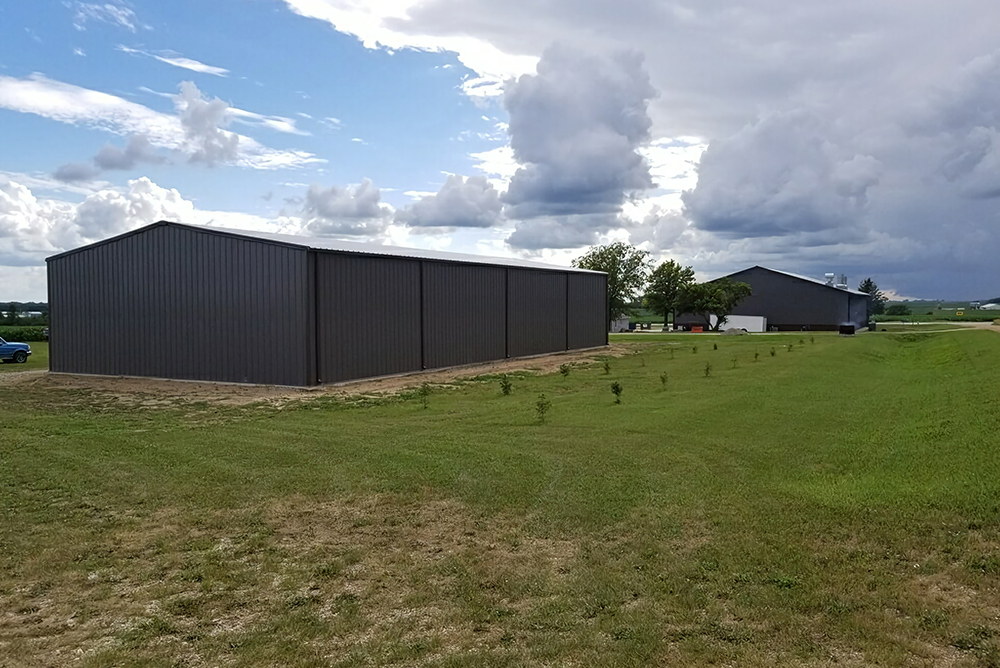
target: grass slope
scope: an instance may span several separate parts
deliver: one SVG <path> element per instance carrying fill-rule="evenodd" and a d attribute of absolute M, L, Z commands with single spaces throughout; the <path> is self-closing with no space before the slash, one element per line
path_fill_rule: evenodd
<path fill-rule="evenodd" d="M 198 665 L 262 666 L 783 665 L 998 665 L 1000 661 L 1000 459 L 998 452 L 1000 337 L 989 331 L 858 336 L 659 337 L 635 344 L 627 357 L 573 367 L 567 375 L 517 375 L 512 396 L 501 396 L 495 377 L 434 388 L 425 410 L 417 394 L 232 407 L 21 386 L 4 398 L 0 469 L 0 665 L 159 666 Z M 533 406 L 543 392 L 553 405 L 540 425 Z M 618 406 L 609 388 L 615 380 L 625 388 Z"/>

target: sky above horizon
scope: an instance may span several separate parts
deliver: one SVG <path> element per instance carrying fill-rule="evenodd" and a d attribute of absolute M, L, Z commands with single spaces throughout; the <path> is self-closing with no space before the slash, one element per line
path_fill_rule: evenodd
<path fill-rule="evenodd" d="M 756 264 L 820 278 L 827 272 L 847 274 L 852 288 L 868 276 L 893 297 L 984 300 L 1000 294 L 1000 5 L 988 0 L 843 0 L 836 4 L 798 1 L 532 0 L 218 0 L 214 2 L 0 0 L 0 299 L 45 300 L 44 257 L 160 220 L 567 263 L 591 245 L 624 239 L 649 251 L 656 260 L 675 259 L 708 279 Z"/>

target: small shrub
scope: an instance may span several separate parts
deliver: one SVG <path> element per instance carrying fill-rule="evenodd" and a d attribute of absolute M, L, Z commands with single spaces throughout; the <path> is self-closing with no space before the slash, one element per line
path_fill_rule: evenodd
<path fill-rule="evenodd" d="M 755 349 L 754 356 L 754 362 L 757 362 L 759 357 L 759 351 L 756 351 Z"/>
<path fill-rule="evenodd" d="M 980 572 L 987 575 L 1000 575 L 1000 557 L 993 554 L 984 554 L 976 557 L 967 561 L 966 566 L 971 570 Z"/>
<path fill-rule="evenodd" d="M 417 392 L 419 398 L 421 402 L 422 408 L 427 409 L 429 406 L 429 397 L 431 393 L 431 389 L 429 384 L 427 382 L 423 382 Z"/>
<path fill-rule="evenodd" d="M 805 343 L 804 339 L 800 339 L 799 342 L 800 345 L 804 345 Z"/>
<path fill-rule="evenodd" d="M 717 343 L 713 343 L 713 350 L 718 350 L 718 346 Z"/>
<path fill-rule="evenodd" d="M 919 617 L 919 625 L 921 629 L 930 630 L 941 629 L 947 626 L 949 619 L 947 612 L 940 610 L 929 610 L 922 613 Z"/>
<path fill-rule="evenodd" d="M 698 350 L 698 348 L 697 346 L 693 346 L 692 349 L 692 354 L 697 354 Z"/>
<path fill-rule="evenodd" d="M 564 363 L 559 367 L 559 371 L 564 378 L 566 378 L 569 376 L 571 368 L 568 363 Z"/>
<path fill-rule="evenodd" d="M 502 395 L 507 396 L 512 393 L 512 382 L 507 374 L 503 374 L 500 378 L 500 386 Z"/>
<path fill-rule="evenodd" d="M 611 367 L 610 366 L 610 361 L 608 360 L 604 360 L 603 362 L 603 366 L 604 374 L 606 375 L 610 374 Z"/>
<path fill-rule="evenodd" d="M 623 389 L 618 381 L 614 381 L 611 385 L 611 390 L 615 397 L 615 403 L 620 405 L 621 401 L 621 396 Z"/>
<path fill-rule="evenodd" d="M 535 404 L 535 411 L 539 424 L 544 424 L 546 416 L 551 407 L 551 403 L 544 394 L 540 394 Z"/>
<path fill-rule="evenodd" d="M 773 346 L 770 350 L 770 356 L 774 357 L 776 354 L 776 350 Z"/>
<path fill-rule="evenodd" d="M 669 379 L 667 372 L 662 372 L 659 377 L 663 389 L 666 389 Z"/>
<path fill-rule="evenodd" d="M 894 304 L 888 306 L 885 310 L 885 315 L 894 316 L 903 316 L 912 315 L 909 306 L 905 304 Z"/>
<path fill-rule="evenodd" d="M 788 346 L 788 352 L 791 352 L 793 349 L 793 344 L 789 343 Z"/>
<path fill-rule="evenodd" d="M 732 367 L 735 369 L 737 366 L 738 362 L 737 357 L 733 357 L 731 360 L 732 364 Z"/>
<path fill-rule="evenodd" d="M 810 338 L 810 343 L 814 344 L 815 342 L 815 338 L 816 337 L 812 336 Z"/>
<path fill-rule="evenodd" d="M 768 582 L 782 589 L 792 589 L 800 584 L 799 578 L 792 576 L 776 575 L 769 578 Z"/>
<path fill-rule="evenodd" d="M 706 362 L 704 370 L 704 373 L 705 377 L 709 377 L 711 373 L 711 366 L 710 362 Z"/>
<path fill-rule="evenodd" d="M 985 626 L 977 626 L 969 629 L 954 638 L 951 644 L 958 649 L 966 651 L 979 651 L 983 649 L 989 639 L 994 638 L 997 633 L 990 628 Z"/>

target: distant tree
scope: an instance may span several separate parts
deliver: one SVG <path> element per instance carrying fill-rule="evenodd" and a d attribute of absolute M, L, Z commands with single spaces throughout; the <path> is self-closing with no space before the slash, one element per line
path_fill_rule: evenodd
<path fill-rule="evenodd" d="M 858 290 L 869 295 L 871 304 L 870 311 L 872 315 L 882 314 L 885 310 L 885 306 L 887 299 L 883 293 L 879 289 L 876 283 L 869 277 L 860 282 Z"/>
<path fill-rule="evenodd" d="M 20 317 L 19 319 L 20 309 L 19 304 L 15 302 L 10 302 L 6 308 L 6 320 L 7 324 L 14 325 L 20 324 Z"/>
<path fill-rule="evenodd" d="M 904 304 L 891 304 L 885 310 L 885 314 L 892 316 L 903 316 L 910 315 L 911 311 L 908 305 Z"/>
<path fill-rule="evenodd" d="M 572 261 L 573 267 L 608 273 L 608 298 L 610 317 L 613 320 L 629 314 L 628 304 L 636 299 L 636 295 L 643 289 L 650 271 L 651 262 L 648 257 L 649 253 L 624 242 L 615 242 L 611 244 L 592 247 L 582 256 Z"/>
<path fill-rule="evenodd" d="M 721 278 L 711 282 L 690 285 L 683 290 L 679 299 L 678 310 L 684 312 L 702 315 L 707 323 L 710 323 L 710 316 L 715 315 L 718 319 L 712 331 L 718 331 L 726 321 L 728 316 L 741 301 L 753 294 L 750 285 L 725 278 Z"/>
<path fill-rule="evenodd" d="M 672 260 L 666 260 L 654 269 L 650 277 L 643 303 L 645 307 L 664 315 L 664 325 L 669 321 L 669 316 L 677 311 L 680 296 L 683 290 L 694 283 L 694 272 L 690 266 L 684 267 Z"/>

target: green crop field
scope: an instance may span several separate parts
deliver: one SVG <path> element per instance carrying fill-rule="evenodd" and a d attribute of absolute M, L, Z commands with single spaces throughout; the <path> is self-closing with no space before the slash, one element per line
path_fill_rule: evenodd
<path fill-rule="evenodd" d="M 642 336 L 615 339 L 617 356 L 571 365 L 564 374 L 512 374 L 513 392 L 504 397 L 496 376 L 462 380 L 393 396 L 305 394 L 306 398 L 237 405 L 57 383 L 43 376 L 17 382 L 0 376 L 3 416 L 0 438 L 0 666 L 703 666 L 939 666 L 998 666 L 1000 662 L 1000 338 L 993 330 L 858 335 Z M 616 381 L 622 389 L 619 405 L 610 389 Z"/>

